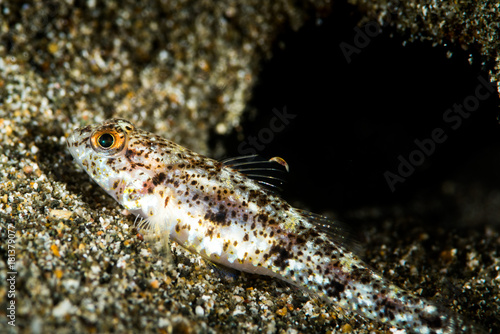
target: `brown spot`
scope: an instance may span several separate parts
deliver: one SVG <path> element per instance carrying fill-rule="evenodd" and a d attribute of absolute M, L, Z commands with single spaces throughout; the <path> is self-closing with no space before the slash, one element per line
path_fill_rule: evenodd
<path fill-rule="evenodd" d="M 133 151 L 129 149 L 129 150 L 126 151 L 125 156 L 129 161 L 129 162 L 133 162 L 131 161 L 133 156 L 135 155 L 134 152 L 135 151 Z"/>
<path fill-rule="evenodd" d="M 161 172 L 152 177 L 152 181 L 155 186 L 163 182 L 166 178 L 166 174 L 162 172 Z"/>
<path fill-rule="evenodd" d="M 243 241 L 248 241 L 249 240 L 249 236 L 247 232 L 243 238 Z"/>
<path fill-rule="evenodd" d="M 315 240 L 314 238 L 314 243 L 318 245 L 325 243 L 323 242 L 325 241 L 320 238 L 316 238 Z"/>
<path fill-rule="evenodd" d="M 206 213 L 204 219 L 211 221 L 215 223 L 224 225 L 226 221 L 227 211 L 223 205 L 220 205 L 217 212 L 209 211 Z"/>
<path fill-rule="evenodd" d="M 165 208 L 168 204 L 170 198 L 168 195 L 165 199 L 165 204 L 164 206 Z"/>
<path fill-rule="evenodd" d="M 257 218 L 258 221 L 263 223 L 267 221 L 268 220 L 268 216 L 265 214 L 262 213 L 258 215 Z"/>
<path fill-rule="evenodd" d="M 210 237 L 210 239 L 212 239 L 214 231 L 214 229 L 215 228 L 211 227 L 209 228 L 208 228 L 206 233 L 205 235 L 206 237 Z"/>
<path fill-rule="evenodd" d="M 259 196 L 257 199 L 257 204 L 259 207 L 263 207 L 269 203 L 268 198 L 267 200 L 267 196 Z"/>
<path fill-rule="evenodd" d="M 304 238 L 299 236 L 299 237 L 296 238 L 296 243 L 299 245 L 304 244 L 306 241 Z"/>
<path fill-rule="evenodd" d="M 285 248 L 281 246 L 273 245 L 270 250 L 270 255 L 276 254 L 277 256 L 275 260 L 274 261 L 274 265 L 283 269 L 285 268 L 288 262 L 288 261 L 292 256 Z"/>

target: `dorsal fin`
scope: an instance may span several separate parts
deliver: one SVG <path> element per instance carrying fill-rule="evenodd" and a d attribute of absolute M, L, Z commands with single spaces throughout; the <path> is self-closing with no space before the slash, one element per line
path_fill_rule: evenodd
<path fill-rule="evenodd" d="M 281 192 L 285 183 L 284 176 L 289 170 L 288 164 L 281 157 L 274 157 L 268 160 L 263 158 L 258 155 L 248 155 L 246 156 L 242 156 L 225 159 L 221 161 L 222 164 L 244 174 L 269 190 Z"/>
<path fill-rule="evenodd" d="M 362 248 L 359 242 L 355 238 L 351 228 L 345 223 L 335 220 L 333 220 L 325 216 L 314 213 L 304 210 L 296 209 L 306 220 L 314 225 L 317 230 L 324 233 L 330 237 L 334 242 L 339 244 L 348 249 L 353 251 L 356 255 L 360 255 Z"/>

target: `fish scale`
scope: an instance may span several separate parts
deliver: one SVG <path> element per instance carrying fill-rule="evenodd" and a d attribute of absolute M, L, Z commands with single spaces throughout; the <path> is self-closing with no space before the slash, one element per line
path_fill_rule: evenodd
<path fill-rule="evenodd" d="M 68 146 L 72 155 L 92 179 L 129 211 L 145 220 L 150 229 L 163 233 L 183 247 L 216 264 L 241 271 L 275 277 L 311 292 L 326 301 L 370 319 L 395 326 L 413 333 L 477 333 L 483 330 L 463 320 L 459 315 L 399 288 L 371 269 L 342 243 L 340 238 L 333 237 L 332 223 L 325 218 L 294 208 L 276 194 L 254 179 L 250 178 L 229 163 L 225 164 L 198 154 L 175 143 L 137 128 L 131 123 L 122 119 L 112 119 L 99 124 L 78 128 L 68 137 Z"/>

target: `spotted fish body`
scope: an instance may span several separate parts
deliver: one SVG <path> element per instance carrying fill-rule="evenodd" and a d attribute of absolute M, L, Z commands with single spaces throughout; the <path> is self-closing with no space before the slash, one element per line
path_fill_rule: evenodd
<path fill-rule="evenodd" d="M 168 140 L 136 128 L 130 122 L 120 119 L 112 119 L 100 124 L 76 129 L 68 139 L 69 150 L 75 159 L 98 184 L 129 211 L 147 220 L 155 230 L 165 232 L 178 244 L 214 263 L 241 271 L 275 277 L 308 290 L 326 300 L 370 319 L 389 324 L 416 333 L 458 333 L 478 331 L 455 314 L 393 285 L 371 269 L 333 237 L 331 231 L 317 223 L 318 217 L 292 207 L 278 196 L 231 166 L 198 154 Z"/>

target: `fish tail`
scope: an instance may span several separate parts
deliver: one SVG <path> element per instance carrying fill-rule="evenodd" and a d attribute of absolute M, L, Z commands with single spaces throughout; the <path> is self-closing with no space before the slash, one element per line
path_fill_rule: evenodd
<path fill-rule="evenodd" d="M 410 333 L 440 333 L 444 334 L 461 333 L 485 333 L 482 329 L 467 321 L 458 314 L 415 295 L 391 283 L 380 275 L 365 266 L 361 267 L 362 261 L 356 261 L 349 266 L 345 266 L 351 271 L 333 271 L 328 283 L 322 286 L 322 293 L 334 302 L 343 308 L 356 312 L 362 316 L 406 330 Z"/>

